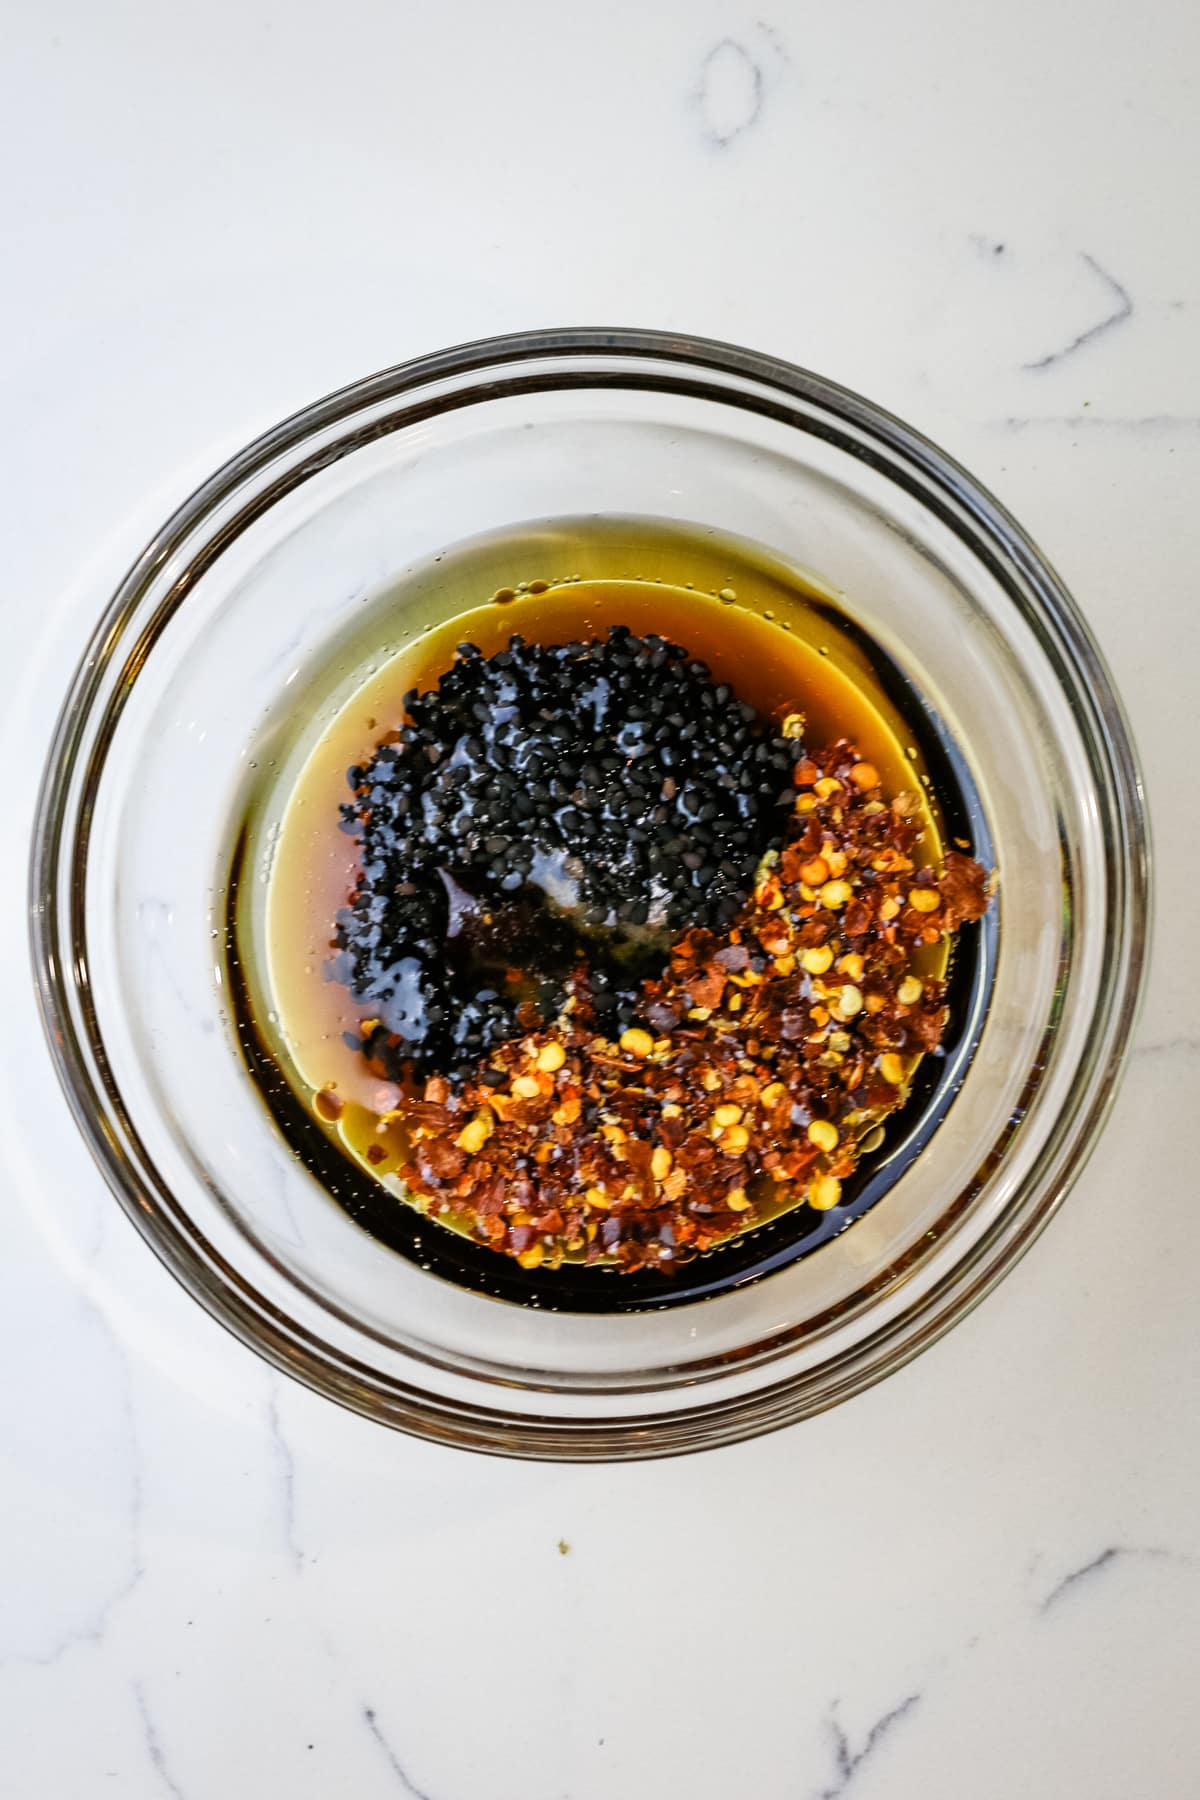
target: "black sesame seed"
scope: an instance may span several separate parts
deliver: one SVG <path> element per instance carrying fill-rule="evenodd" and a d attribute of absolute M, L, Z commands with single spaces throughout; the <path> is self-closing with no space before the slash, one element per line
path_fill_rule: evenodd
<path fill-rule="evenodd" d="M 542 648 L 513 637 L 507 650 L 489 658 L 467 643 L 434 691 L 404 697 L 411 724 L 346 775 L 354 800 L 340 808 L 340 827 L 363 842 L 360 885 L 334 925 L 338 959 L 330 973 L 393 1025 L 373 1032 L 367 1051 L 391 1075 L 436 1070 L 460 1077 L 521 1029 L 516 1008 L 523 1002 L 550 1018 L 564 999 L 569 973 L 585 963 L 595 1004 L 625 1025 L 635 1019 L 642 975 L 660 971 L 670 940 L 689 927 L 729 923 L 746 897 L 760 855 L 779 842 L 790 771 L 803 752 L 799 741 L 774 738 L 745 703 L 676 645 L 617 626 L 606 639 Z M 611 982 L 604 967 L 630 932 L 641 964 L 615 963 Z M 443 869 L 466 898 L 467 911 L 451 925 Z M 500 978 L 515 967 L 523 972 L 521 989 L 511 992 Z M 563 880 L 573 904 L 563 912 Z"/>

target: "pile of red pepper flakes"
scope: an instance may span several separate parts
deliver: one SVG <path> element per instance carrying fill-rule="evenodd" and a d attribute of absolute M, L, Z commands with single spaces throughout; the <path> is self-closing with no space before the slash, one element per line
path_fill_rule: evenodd
<path fill-rule="evenodd" d="M 449 1215 L 477 1239 L 530 1268 L 573 1260 L 668 1268 L 800 1200 L 819 1211 L 836 1207 L 864 1142 L 903 1100 L 916 1060 L 937 1047 L 945 1027 L 944 982 L 916 974 L 913 954 L 983 915 L 989 900 L 985 869 L 959 850 L 948 850 L 941 871 L 916 865 L 921 809 L 915 793 L 884 800 L 878 772 L 845 739 L 796 766 L 797 801 L 783 849 L 762 868 L 752 898 L 727 933 L 690 931 L 673 948 L 668 974 L 643 990 L 642 1019 L 615 1042 L 598 1035 L 582 969 L 556 1023 L 494 1051 L 481 1075 L 457 1092 L 436 1076 L 399 1108 L 411 1151 L 399 1174 L 430 1216 Z"/>

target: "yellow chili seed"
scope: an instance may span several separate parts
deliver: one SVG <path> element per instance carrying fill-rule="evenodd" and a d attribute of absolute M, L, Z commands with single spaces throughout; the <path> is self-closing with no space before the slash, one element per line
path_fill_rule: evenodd
<path fill-rule="evenodd" d="M 720 1077 L 714 1069 L 706 1069 L 701 1075 L 700 1079 L 702 1087 L 709 1092 L 718 1091 L 722 1085 Z"/>
<path fill-rule="evenodd" d="M 805 715 L 801 712 L 794 712 L 786 715 L 782 722 L 781 733 L 784 738 L 791 739 L 797 739 L 803 737 L 805 725 Z"/>
<path fill-rule="evenodd" d="M 511 1082 L 511 1091 L 517 1098 L 528 1099 L 538 1098 L 542 1090 L 536 1078 L 531 1075 L 519 1075 Z"/>
<path fill-rule="evenodd" d="M 832 965 L 834 952 L 829 945 L 813 947 L 804 951 L 801 958 L 802 967 L 811 975 L 820 975 L 828 971 Z"/>
<path fill-rule="evenodd" d="M 833 880 L 824 884 L 820 891 L 820 901 L 822 906 L 830 910 L 836 910 L 846 905 L 852 897 L 853 889 L 843 880 Z"/>
<path fill-rule="evenodd" d="M 841 1196 L 841 1183 L 836 1177 L 826 1176 L 814 1182 L 808 1193 L 807 1198 L 809 1206 L 818 1211 L 830 1210 L 839 1203 Z"/>
<path fill-rule="evenodd" d="M 939 908 L 941 904 L 941 897 L 936 889 L 928 887 L 912 888 L 908 896 L 910 905 L 919 913 L 931 913 Z"/>
<path fill-rule="evenodd" d="M 586 1190 L 585 1198 L 589 1206 L 598 1209 L 605 1210 L 609 1209 L 611 1203 L 603 1189 L 594 1185 Z"/>
<path fill-rule="evenodd" d="M 741 1154 L 749 1145 L 749 1133 L 743 1125 L 733 1125 L 722 1132 L 720 1139 L 721 1146 L 730 1154 Z"/>
<path fill-rule="evenodd" d="M 864 1000 L 861 992 L 855 985 L 847 985 L 841 989 L 835 1007 L 836 1015 L 843 1020 L 848 1020 L 857 1016 L 863 1010 Z"/>
<path fill-rule="evenodd" d="M 795 810 L 801 814 L 807 814 L 814 810 L 816 803 L 813 793 L 802 793 L 796 797 Z"/>
<path fill-rule="evenodd" d="M 885 996 L 874 993 L 866 996 L 865 1003 L 865 1009 L 868 1014 L 877 1014 L 883 1011 L 886 1004 Z"/>
<path fill-rule="evenodd" d="M 890 1052 L 882 1055 L 879 1061 L 879 1072 L 883 1079 L 891 1085 L 899 1086 L 903 1083 L 905 1074 L 903 1060 L 898 1054 Z"/>
<path fill-rule="evenodd" d="M 739 1123 L 743 1115 L 743 1110 L 741 1106 L 734 1103 L 725 1103 L 715 1109 L 713 1116 L 714 1123 L 721 1129 Z"/>
<path fill-rule="evenodd" d="M 814 888 L 819 888 L 829 879 L 830 871 L 823 857 L 817 856 L 804 863 L 799 870 L 801 881 Z"/>
<path fill-rule="evenodd" d="M 535 1243 L 526 1250 L 518 1254 L 517 1260 L 522 1267 L 526 1269 L 536 1268 L 543 1262 L 545 1254 L 545 1246 L 540 1243 Z"/>
<path fill-rule="evenodd" d="M 738 1187 L 728 1193 L 725 1202 L 727 1209 L 737 1212 L 742 1212 L 748 1209 L 750 1203 L 744 1188 Z"/>
<path fill-rule="evenodd" d="M 814 791 L 819 798 L 825 799 L 836 793 L 842 791 L 842 783 L 834 777 L 823 777 L 814 784 Z"/>
<path fill-rule="evenodd" d="M 619 1041 L 620 1047 L 628 1053 L 641 1058 L 648 1056 L 653 1048 L 653 1040 L 649 1033 L 637 1027 L 624 1030 Z"/>
<path fill-rule="evenodd" d="M 481 1113 L 470 1120 L 457 1137 L 457 1145 L 470 1155 L 477 1154 L 492 1133 L 491 1121 Z"/>
<path fill-rule="evenodd" d="M 856 786 L 865 791 L 879 784 L 879 774 L 875 766 L 866 761 L 854 764 L 850 771 L 850 777 Z"/>
<path fill-rule="evenodd" d="M 840 877 L 844 874 L 848 860 L 844 852 L 836 848 L 826 847 L 823 854 L 823 858 L 826 863 L 831 877 Z"/>
<path fill-rule="evenodd" d="M 809 1141 L 828 1154 L 836 1148 L 839 1141 L 839 1132 L 831 1121 L 817 1119 L 809 1125 L 807 1134 Z"/>
<path fill-rule="evenodd" d="M 862 956 L 857 953 L 849 953 L 838 959 L 837 967 L 839 971 L 846 974 L 854 982 L 860 981 L 864 972 L 864 964 Z"/>
<path fill-rule="evenodd" d="M 786 977 L 794 973 L 796 958 L 789 952 L 774 958 L 773 966 L 776 973 L 782 977 Z"/>
<path fill-rule="evenodd" d="M 651 1173 L 655 1180 L 661 1182 L 671 1170 L 673 1158 L 671 1153 L 664 1145 L 657 1145 L 653 1151 L 651 1159 Z"/>
<path fill-rule="evenodd" d="M 901 910 L 901 905 L 898 899 L 892 896 L 887 896 L 880 906 L 880 918 L 886 922 L 894 919 Z"/>
<path fill-rule="evenodd" d="M 896 998 L 903 1005 L 910 1006 L 916 1003 L 920 998 L 923 992 L 923 982 L 917 977 L 911 975 L 905 977 L 897 990 Z"/>
<path fill-rule="evenodd" d="M 783 1083 L 775 1082 L 770 1084 L 762 1091 L 761 1098 L 763 1104 L 769 1107 L 776 1105 L 785 1095 L 787 1090 Z"/>
<path fill-rule="evenodd" d="M 678 1104 L 669 1102 L 663 1104 L 660 1110 L 662 1118 L 682 1117 L 682 1109 Z"/>
<path fill-rule="evenodd" d="M 537 1056 L 537 1068 L 543 1072 L 552 1073 L 561 1068 L 566 1060 L 563 1045 L 551 1042 L 542 1047 Z"/>

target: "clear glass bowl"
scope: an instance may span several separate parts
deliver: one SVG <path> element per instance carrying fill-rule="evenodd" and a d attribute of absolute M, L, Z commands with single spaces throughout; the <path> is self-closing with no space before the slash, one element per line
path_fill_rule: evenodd
<path fill-rule="evenodd" d="M 469 344 L 369 378 L 298 413 L 230 460 L 165 525 L 116 592 L 87 648 L 64 707 L 42 791 L 33 856 L 33 949 L 49 1041 L 78 1122 L 118 1199 L 163 1261 L 212 1314 L 280 1368 L 370 1417 L 439 1441 L 528 1458 L 628 1458 L 678 1453 L 750 1436 L 824 1409 L 886 1375 L 935 1340 L 997 1283 L 1047 1222 L 1091 1149 L 1109 1104 L 1133 1020 L 1147 948 L 1147 824 L 1135 756 L 1113 684 L 1075 606 L 1026 534 L 961 468 L 899 420 L 815 375 L 730 346 L 649 333 L 564 330 Z M 969 764 L 1001 871 L 995 974 L 974 1060 L 932 1139 L 868 1213 L 812 1255 L 700 1304 L 644 1313 L 575 1316 L 505 1304 L 443 1282 L 364 1234 L 297 1163 L 247 1080 L 228 1025 L 214 892 L 245 770 L 290 689 L 315 669 L 363 605 L 451 543 L 531 519 L 600 512 L 700 522 L 757 542 L 819 577 L 909 673 Z"/>

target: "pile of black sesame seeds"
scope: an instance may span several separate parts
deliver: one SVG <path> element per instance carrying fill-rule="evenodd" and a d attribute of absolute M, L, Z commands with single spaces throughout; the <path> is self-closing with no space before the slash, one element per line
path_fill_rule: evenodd
<path fill-rule="evenodd" d="M 568 975 L 586 963 L 594 1005 L 618 1030 L 634 1021 L 642 978 L 659 973 L 671 940 L 691 926 L 726 927 L 743 905 L 764 852 L 778 846 L 794 793 L 791 771 L 803 752 L 800 738 L 775 736 L 750 707 L 679 646 L 617 626 L 604 639 L 550 646 L 528 645 L 518 636 L 491 658 L 467 643 L 434 691 L 404 697 L 409 722 L 387 736 L 367 763 L 347 772 L 354 798 L 342 808 L 342 827 L 361 838 L 360 884 L 337 920 L 332 975 L 376 1016 L 364 1030 L 365 1052 L 389 1075 L 467 1075 L 492 1048 L 558 1012 Z"/>

